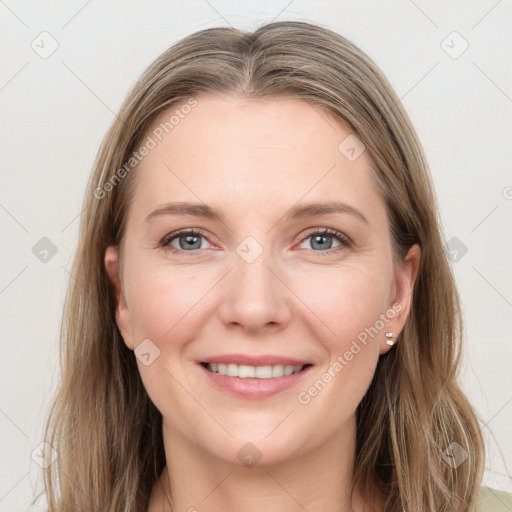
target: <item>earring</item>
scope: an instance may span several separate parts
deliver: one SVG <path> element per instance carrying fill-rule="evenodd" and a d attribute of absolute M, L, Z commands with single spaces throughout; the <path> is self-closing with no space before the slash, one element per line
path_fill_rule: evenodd
<path fill-rule="evenodd" d="M 390 332 L 386 332 L 385 335 L 387 339 L 386 342 L 387 345 L 392 346 L 394 345 L 394 342 L 392 338 L 395 336 L 394 333 Z"/>

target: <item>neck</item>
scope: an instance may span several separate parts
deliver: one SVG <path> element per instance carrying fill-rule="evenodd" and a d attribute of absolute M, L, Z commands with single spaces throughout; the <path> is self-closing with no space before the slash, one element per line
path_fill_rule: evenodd
<path fill-rule="evenodd" d="M 355 420 L 327 442 L 313 451 L 278 464 L 248 467 L 237 465 L 211 457 L 167 426 L 164 419 L 163 428 L 167 465 L 159 479 L 164 489 L 156 490 L 152 494 L 149 512 L 165 511 L 210 512 L 221 510 L 225 512 L 254 512 L 263 510 L 267 512 L 293 512 L 307 510 L 321 510 L 325 512 L 359 512 L 363 510 L 362 500 L 356 489 L 351 500 L 352 469 L 355 446 Z"/>

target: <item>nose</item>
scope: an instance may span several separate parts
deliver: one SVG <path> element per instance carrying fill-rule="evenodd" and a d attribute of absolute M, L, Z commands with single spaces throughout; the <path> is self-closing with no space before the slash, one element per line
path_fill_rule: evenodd
<path fill-rule="evenodd" d="M 226 277 L 226 281 L 223 286 L 222 297 L 218 312 L 224 325 L 242 330 L 247 334 L 256 334 L 266 330 L 277 331 L 283 329 L 289 324 L 291 316 L 290 303 L 292 294 L 285 284 L 283 279 L 275 269 L 267 254 L 263 252 L 255 261 L 249 262 L 237 254 L 234 254 L 234 267 Z"/>

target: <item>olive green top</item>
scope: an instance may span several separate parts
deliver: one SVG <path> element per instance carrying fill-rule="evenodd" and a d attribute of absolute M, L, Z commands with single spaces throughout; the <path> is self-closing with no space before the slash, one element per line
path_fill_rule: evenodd
<path fill-rule="evenodd" d="M 512 512 L 512 494 L 502 491 L 487 487 L 482 487 L 480 492 L 477 510 L 479 512 Z"/>

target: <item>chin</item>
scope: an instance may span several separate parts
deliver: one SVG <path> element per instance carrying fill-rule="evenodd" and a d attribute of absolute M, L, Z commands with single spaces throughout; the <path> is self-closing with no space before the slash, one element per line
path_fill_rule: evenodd
<path fill-rule="evenodd" d="M 268 430 L 264 436 L 259 432 L 253 432 L 245 428 L 245 432 L 238 435 L 233 431 L 234 437 L 225 437 L 213 443 L 211 438 L 203 446 L 204 452 L 209 452 L 211 456 L 227 464 L 250 468 L 258 467 L 271 466 L 287 463 L 300 456 L 302 452 L 306 451 L 304 443 L 293 437 L 285 430 L 281 432 L 273 432 L 268 437 Z"/>

